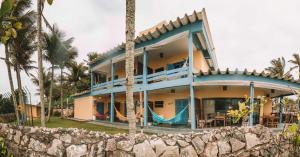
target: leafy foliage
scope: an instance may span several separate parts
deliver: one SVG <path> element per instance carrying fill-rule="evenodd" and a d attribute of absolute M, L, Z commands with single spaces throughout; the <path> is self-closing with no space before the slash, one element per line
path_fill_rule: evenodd
<path fill-rule="evenodd" d="M 284 57 L 280 57 L 282 58 L 279 58 L 271 60 L 271 66 L 265 69 L 266 71 L 272 75 L 283 78 L 287 78 L 290 79 L 294 77 L 292 75 L 291 72 L 293 69 L 294 68 L 290 68 L 287 72 L 285 70 L 286 66 L 286 62 Z"/>
<path fill-rule="evenodd" d="M 10 153 L 8 151 L 7 147 L 3 138 L 1 136 L 0 138 L 0 156 L 3 157 L 12 157 L 14 156 Z"/>
<path fill-rule="evenodd" d="M 233 118 L 233 123 L 238 123 L 242 118 L 243 122 L 246 122 L 249 118 L 249 114 L 254 111 L 254 108 L 258 107 L 259 106 L 263 106 L 267 101 L 264 96 L 258 96 L 257 99 L 261 101 L 258 102 L 260 103 L 254 102 L 253 107 L 253 109 L 252 109 L 250 109 L 249 104 L 250 98 L 246 96 L 245 97 L 245 101 L 241 102 L 238 102 L 239 108 L 240 109 L 234 110 L 228 110 L 226 114 L 232 118 Z"/>

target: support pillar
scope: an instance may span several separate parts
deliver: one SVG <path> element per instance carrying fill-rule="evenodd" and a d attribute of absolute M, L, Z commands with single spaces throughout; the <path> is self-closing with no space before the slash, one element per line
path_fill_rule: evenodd
<path fill-rule="evenodd" d="M 283 127 L 283 119 L 282 106 L 283 108 L 282 103 L 283 98 L 281 95 L 279 103 L 279 123 L 278 127 L 281 128 Z"/>
<path fill-rule="evenodd" d="M 191 118 L 191 129 L 196 129 L 196 121 L 195 108 L 195 104 L 194 87 L 192 86 L 193 80 L 193 71 L 194 67 L 193 56 L 193 36 L 192 32 L 189 32 L 188 41 L 188 48 L 189 64 L 189 73 L 188 77 L 190 78 L 190 98 Z"/>
<path fill-rule="evenodd" d="M 114 101 L 115 103 L 114 98 L 115 95 L 112 91 L 111 93 L 111 99 L 110 114 L 110 122 L 114 122 Z M 115 72 L 115 66 L 113 62 L 111 62 L 111 80 L 112 90 L 114 86 Z"/>
<path fill-rule="evenodd" d="M 148 68 L 147 70 L 148 64 L 148 54 L 146 50 L 144 48 L 143 57 L 143 84 L 144 88 L 146 88 L 148 81 L 147 83 L 147 78 L 148 70 L 147 72 Z M 148 123 L 148 91 L 146 90 L 143 91 L 144 95 L 143 93 L 144 101 L 143 99 L 144 105 L 144 126 L 146 127 Z"/>
<path fill-rule="evenodd" d="M 249 121 L 249 126 L 253 126 L 253 122 L 254 118 L 253 114 L 254 106 L 254 82 L 251 82 L 250 85 L 250 110 L 253 112 L 250 112 Z"/>
<path fill-rule="evenodd" d="M 194 92 L 194 88 L 191 84 L 190 87 L 190 98 L 191 112 L 191 129 L 196 129 L 196 123 L 195 108 L 195 101 Z"/>
<path fill-rule="evenodd" d="M 116 94 L 112 93 L 111 92 L 111 97 L 110 110 L 110 122 L 114 122 L 114 95 Z"/>

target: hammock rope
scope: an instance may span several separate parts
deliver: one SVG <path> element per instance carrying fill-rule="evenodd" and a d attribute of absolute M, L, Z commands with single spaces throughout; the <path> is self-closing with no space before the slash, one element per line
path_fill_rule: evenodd
<path fill-rule="evenodd" d="M 129 120 L 128 119 L 128 118 L 118 111 L 116 107 L 114 107 L 114 108 L 116 112 L 116 116 L 119 120 L 124 122 Z M 139 112 L 136 113 L 136 118 L 139 118 L 142 114 Z M 143 110 L 142 111 L 143 113 Z"/>
<path fill-rule="evenodd" d="M 186 124 L 188 120 L 189 119 L 184 117 L 186 116 L 184 114 L 186 110 L 187 110 L 189 105 L 185 105 L 187 106 L 184 108 L 173 117 L 168 119 L 167 119 L 155 113 L 150 107 L 149 105 L 148 107 L 152 115 L 152 117 L 153 121 L 159 124 L 161 123 L 164 124 Z"/>

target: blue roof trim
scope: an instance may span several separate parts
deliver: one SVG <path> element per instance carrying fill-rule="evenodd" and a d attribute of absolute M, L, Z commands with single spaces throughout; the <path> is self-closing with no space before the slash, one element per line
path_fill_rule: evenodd
<path fill-rule="evenodd" d="M 262 82 L 275 84 L 288 87 L 300 88 L 300 84 L 296 82 L 294 82 L 287 80 L 274 78 L 268 77 L 251 75 L 237 74 L 218 74 L 214 75 L 201 75 L 194 78 L 194 82 L 202 82 L 217 81 L 236 80 L 236 81 L 240 80 L 245 81 Z"/>

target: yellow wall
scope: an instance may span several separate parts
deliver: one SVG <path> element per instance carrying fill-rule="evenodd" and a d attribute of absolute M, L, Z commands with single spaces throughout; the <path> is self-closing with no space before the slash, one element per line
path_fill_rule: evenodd
<path fill-rule="evenodd" d="M 203 72 L 207 72 L 209 69 L 209 67 L 203 55 L 202 51 L 196 51 L 192 54 L 194 55 L 193 59 L 194 57 L 194 70 L 195 72 L 199 72 L 201 69 Z"/>
<path fill-rule="evenodd" d="M 33 118 L 39 118 L 40 116 L 40 110 L 41 112 L 40 107 L 38 107 L 34 105 L 26 105 L 26 111 L 28 116 L 31 116 L 31 114 Z"/>
<path fill-rule="evenodd" d="M 75 99 L 74 102 L 74 118 L 86 120 L 92 120 L 95 110 L 94 99 L 95 101 L 94 97 L 90 96 L 86 97 L 84 97 Z"/>
<path fill-rule="evenodd" d="M 170 64 L 182 61 L 186 59 L 187 59 L 188 55 L 188 53 L 187 52 L 183 52 L 176 55 L 172 55 L 171 57 L 158 58 L 154 60 L 149 60 L 148 62 L 148 66 L 152 68 L 153 70 L 153 71 L 158 68 L 163 67 L 164 67 L 166 71 L 167 64 Z"/>
<path fill-rule="evenodd" d="M 176 92 L 176 90 L 175 89 L 175 93 L 151 93 L 148 95 L 149 101 L 151 101 L 153 102 L 154 112 L 161 116 L 165 117 L 166 118 L 170 118 L 174 116 L 175 114 L 175 100 L 178 99 L 188 99 L 189 97 L 189 93 L 187 92 Z M 163 108 L 155 108 L 154 101 L 164 101 L 164 105 Z"/>

